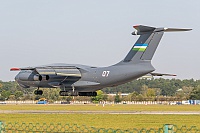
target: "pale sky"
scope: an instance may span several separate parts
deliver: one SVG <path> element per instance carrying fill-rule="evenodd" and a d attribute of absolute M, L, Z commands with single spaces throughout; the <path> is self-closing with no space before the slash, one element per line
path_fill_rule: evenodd
<path fill-rule="evenodd" d="M 165 33 L 156 52 L 152 61 L 153 66 L 156 68 L 156 72 L 177 74 L 179 79 L 200 79 L 200 58 L 199 54 L 200 46 L 200 0 L 189 1 L 177 0 L 162 0 L 147 1 L 131 0 L 49 0 L 0 0 L 0 75 L 0 80 L 7 81 L 13 80 L 17 72 L 9 72 L 10 67 L 20 67 L 35 66 L 56 63 L 81 64 L 93 66 L 106 66 L 114 64 L 118 62 L 124 58 L 138 37 L 130 35 L 134 30 L 131 26 L 139 24 L 158 27 L 187 28 L 192 28 L 193 30 L 189 32 Z"/>

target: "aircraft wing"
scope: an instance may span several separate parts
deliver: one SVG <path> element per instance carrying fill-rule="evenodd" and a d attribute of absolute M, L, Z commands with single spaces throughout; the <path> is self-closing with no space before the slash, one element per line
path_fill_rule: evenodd
<path fill-rule="evenodd" d="M 30 67 L 18 68 L 14 67 L 10 69 L 10 71 L 14 71 L 25 70 L 29 70 L 42 69 L 51 69 L 49 68 L 58 69 L 63 69 L 74 68 L 78 68 L 75 66 L 40 66 L 38 67 Z"/>
<path fill-rule="evenodd" d="M 14 67 L 10 69 L 10 71 L 14 71 L 27 70 L 34 70 L 35 68 L 36 67 L 32 67 L 20 68 L 18 68 Z"/>
<path fill-rule="evenodd" d="M 18 68 L 11 68 L 10 71 L 28 70 L 36 71 L 38 74 L 43 75 L 53 75 L 66 76 L 81 77 L 81 74 L 78 68 L 74 66 L 45 66 L 43 67 L 34 67 Z"/>

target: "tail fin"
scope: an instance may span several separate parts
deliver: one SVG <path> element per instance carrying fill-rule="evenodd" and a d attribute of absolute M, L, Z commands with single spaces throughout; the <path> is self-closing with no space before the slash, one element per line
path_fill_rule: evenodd
<path fill-rule="evenodd" d="M 192 29 L 185 29 L 167 28 L 158 28 L 146 26 L 140 25 L 136 25 L 138 26 L 132 26 L 137 30 L 131 34 L 134 35 L 140 35 L 139 39 L 136 42 L 129 52 L 125 58 L 122 62 L 131 62 L 136 63 L 142 60 L 151 60 L 161 39 L 164 33 L 165 32 L 182 31 L 188 31 Z"/>

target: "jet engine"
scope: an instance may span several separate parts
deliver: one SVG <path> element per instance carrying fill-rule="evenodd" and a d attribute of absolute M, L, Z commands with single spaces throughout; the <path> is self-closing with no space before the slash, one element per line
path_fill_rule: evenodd
<path fill-rule="evenodd" d="M 21 73 L 18 75 L 18 79 L 22 81 L 42 81 L 49 80 L 49 75 L 40 75 L 38 74 L 34 75 L 36 74 L 25 73 Z"/>
<path fill-rule="evenodd" d="M 39 79 L 38 77 L 39 81 L 41 81 L 49 80 L 49 75 L 39 75 Z"/>

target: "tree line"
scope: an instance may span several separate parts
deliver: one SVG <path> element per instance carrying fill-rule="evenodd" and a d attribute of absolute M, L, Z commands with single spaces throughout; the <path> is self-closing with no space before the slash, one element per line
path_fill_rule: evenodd
<path fill-rule="evenodd" d="M 188 100 L 186 99 L 200 100 L 200 80 L 188 79 L 183 80 L 177 79 L 166 79 L 160 78 L 156 79 L 152 78 L 153 79 L 142 79 L 134 80 L 125 84 L 114 87 L 110 87 L 102 89 L 102 91 L 98 91 L 96 97 L 75 97 L 75 100 L 83 101 L 86 100 L 98 102 L 101 101 L 111 101 L 120 102 L 121 100 L 132 101 L 149 101 L 180 100 Z M 28 89 L 20 87 L 15 81 L 11 81 L 7 82 L 0 81 L 0 99 L 1 101 L 8 100 L 37 100 L 41 98 L 45 98 L 49 100 L 50 101 L 62 100 L 66 100 L 68 101 L 72 100 L 72 97 L 67 97 L 59 96 L 59 93 L 60 89 L 58 88 L 48 89 L 50 88 L 40 88 L 43 90 L 44 94 L 40 96 L 33 95 L 33 91 L 37 88 L 28 88 Z M 127 93 L 130 95 L 122 97 L 121 94 L 123 93 Z M 118 94 L 115 96 L 111 96 L 106 94 Z"/>

